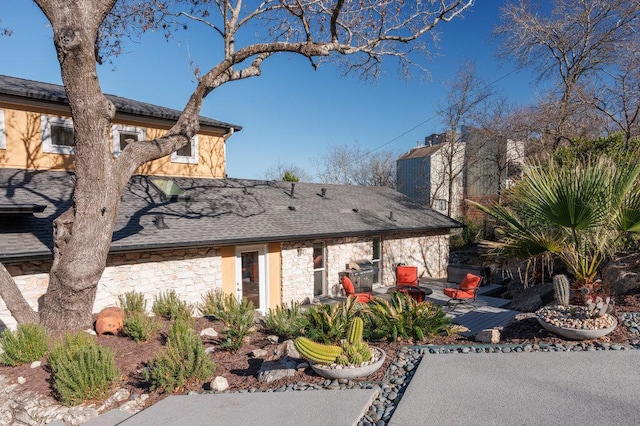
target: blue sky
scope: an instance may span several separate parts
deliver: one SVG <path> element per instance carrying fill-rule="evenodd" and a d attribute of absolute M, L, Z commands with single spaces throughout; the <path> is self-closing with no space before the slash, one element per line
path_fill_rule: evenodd
<path fill-rule="evenodd" d="M 434 109 L 445 99 L 443 83 L 454 76 L 460 64 L 466 60 L 475 60 L 478 75 L 487 82 L 495 82 L 494 89 L 520 105 L 534 101 L 535 91 L 529 72 L 515 70 L 515 64 L 497 62 L 494 43 L 489 34 L 499 18 L 499 7 L 504 0 L 478 0 L 464 18 L 441 26 L 439 49 L 433 51 L 433 59 L 423 64 L 432 73 L 429 81 L 416 74 L 410 82 L 400 79 L 393 63 L 385 67 L 385 75 L 373 82 L 362 82 L 356 77 L 342 77 L 333 64 L 326 64 L 314 71 L 307 60 L 286 54 L 271 58 L 264 63 L 262 76 L 224 85 L 209 95 L 203 107 L 202 115 L 243 126 L 243 130 L 233 135 L 227 143 L 227 172 L 230 177 L 263 178 L 267 169 L 279 163 L 296 165 L 315 176 L 312 159 L 324 156 L 331 145 L 357 144 L 368 150 L 385 149 L 401 155 L 429 135 L 444 128 Z M 191 61 L 203 69 L 214 64 L 220 45 L 208 30 L 200 29 L 179 33 L 167 43 L 160 34 L 146 34 L 140 43 L 127 44 L 127 53 L 110 64 L 99 66 L 99 76 L 104 92 L 181 110 L 195 86 Z M 12 37 L 0 37 L 0 74 L 60 84 L 60 72 L 47 21 L 35 4 L 24 0 L 4 0 L 0 18 L 3 26 L 13 30 Z"/>

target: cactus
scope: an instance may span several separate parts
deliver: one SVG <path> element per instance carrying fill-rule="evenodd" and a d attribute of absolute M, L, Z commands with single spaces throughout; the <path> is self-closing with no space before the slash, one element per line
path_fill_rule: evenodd
<path fill-rule="evenodd" d="M 299 353 L 305 358 L 317 363 L 326 364 L 331 364 L 335 363 L 337 358 L 343 353 L 343 349 L 339 346 L 329 345 L 317 343 L 305 337 L 299 337 L 295 339 L 294 344 Z"/>
<path fill-rule="evenodd" d="M 350 344 L 355 344 L 353 343 L 362 341 L 363 328 L 364 326 L 362 318 L 358 317 L 354 317 L 349 327 L 347 339 Z"/>
<path fill-rule="evenodd" d="M 565 275 L 557 275 L 553 277 L 554 295 L 557 303 L 565 307 L 569 307 L 570 295 L 570 287 L 568 279 Z"/>

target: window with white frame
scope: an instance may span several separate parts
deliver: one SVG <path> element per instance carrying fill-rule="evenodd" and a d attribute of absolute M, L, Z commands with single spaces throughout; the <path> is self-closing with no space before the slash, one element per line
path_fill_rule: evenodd
<path fill-rule="evenodd" d="M 137 127 L 132 126 L 118 125 L 113 125 L 113 151 L 115 156 L 118 156 L 130 141 L 135 141 L 133 142 L 141 141 L 146 139 L 146 133 L 145 129 Z"/>
<path fill-rule="evenodd" d="M 6 149 L 6 138 L 5 127 L 4 112 L 5 111 L 0 109 L 0 149 Z"/>
<path fill-rule="evenodd" d="M 42 142 L 43 152 L 47 153 L 64 154 L 73 154 L 75 145 L 73 123 L 70 118 L 41 115 Z"/>
<path fill-rule="evenodd" d="M 198 162 L 198 137 L 194 136 L 188 144 L 181 148 L 171 154 L 171 161 L 176 163 L 197 164 Z"/>
<path fill-rule="evenodd" d="M 313 243 L 313 261 L 314 283 L 314 296 L 318 296 L 324 294 L 325 282 L 325 247 L 324 243 Z"/>

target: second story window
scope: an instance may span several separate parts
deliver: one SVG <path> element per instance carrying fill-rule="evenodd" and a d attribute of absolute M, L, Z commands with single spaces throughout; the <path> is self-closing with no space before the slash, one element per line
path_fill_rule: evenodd
<path fill-rule="evenodd" d="M 175 163 L 198 164 L 198 137 L 194 136 L 189 143 L 175 152 L 171 154 L 171 161 Z"/>
<path fill-rule="evenodd" d="M 43 152 L 47 153 L 66 154 L 73 154 L 75 145 L 73 123 L 70 118 L 41 115 L 42 142 Z"/>
<path fill-rule="evenodd" d="M 114 155 L 117 156 L 125 148 L 128 143 L 127 140 L 140 141 L 146 139 L 146 133 L 144 129 L 132 126 L 114 125 L 113 128 L 113 147 Z"/>

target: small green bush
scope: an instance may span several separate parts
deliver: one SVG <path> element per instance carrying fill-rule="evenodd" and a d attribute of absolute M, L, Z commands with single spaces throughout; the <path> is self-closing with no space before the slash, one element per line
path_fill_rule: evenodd
<path fill-rule="evenodd" d="M 135 291 L 131 291 L 120 295 L 118 297 L 120 307 L 122 308 L 126 315 L 131 315 L 137 313 L 145 313 L 147 304 L 143 294 Z"/>
<path fill-rule="evenodd" d="M 355 298 L 349 298 L 344 302 L 332 305 L 322 305 L 317 307 L 311 308 L 304 312 L 305 318 L 305 336 L 316 342 L 321 342 L 327 344 L 337 344 L 345 337 L 349 325 L 358 312 L 358 309 L 361 304 L 356 302 Z"/>
<path fill-rule="evenodd" d="M 204 381 L 212 375 L 215 370 L 216 366 L 212 359 L 206 353 L 202 341 L 193 328 L 188 320 L 179 318 L 172 323 L 167 342 L 167 351 L 150 363 L 149 368 L 145 373 L 145 378 L 149 382 L 151 390 L 158 389 L 166 391 L 173 391 L 184 386 L 187 381 L 196 380 Z"/>
<path fill-rule="evenodd" d="M 239 303 L 234 295 L 215 290 L 216 291 L 210 291 L 203 295 L 202 302 L 198 305 L 198 309 L 201 314 L 205 316 L 212 316 L 224 323 L 224 329 L 222 330 L 225 334 L 226 339 L 222 344 L 223 347 L 232 351 L 236 351 L 242 347 L 243 340 L 254 328 L 255 308 L 252 302 L 243 297 Z"/>
<path fill-rule="evenodd" d="M 148 342 L 159 330 L 160 326 L 155 318 L 147 316 L 144 312 L 134 312 L 125 318 L 123 328 L 123 334 L 131 338 L 138 343 L 143 342 Z"/>
<path fill-rule="evenodd" d="M 421 341 L 428 336 L 446 334 L 451 321 L 441 307 L 430 303 L 418 303 L 407 294 L 397 292 L 391 295 L 391 301 L 376 299 L 367 306 L 367 314 L 364 318 L 368 323 L 365 329 L 365 337 L 369 340 L 381 340 L 386 339 L 392 341 L 400 339 L 406 340 Z"/>
<path fill-rule="evenodd" d="M 269 310 L 265 317 L 265 326 L 268 331 L 286 339 L 293 339 L 304 334 L 305 326 L 307 322 L 301 307 L 301 303 L 297 302 L 291 302 L 288 306 L 284 305 Z"/>
<path fill-rule="evenodd" d="M 170 320 L 178 318 L 191 318 L 193 313 L 193 306 L 180 299 L 174 290 L 169 290 L 154 297 L 154 302 L 152 308 L 152 312 L 156 315 Z"/>
<path fill-rule="evenodd" d="M 10 366 L 14 366 L 33 362 L 41 359 L 45 354 L 48 349 L 48 340 L 45 329 L 41 326 L 36 324 L 22 324 L 17 327 L 16 331 L 6 330 L 0 335 L 0 346 L 3 351 L 0 355 L 0 364 Z"/>
<path fill-rule="evenodd" d="M 55 343 L 48 357 L 48 362 L 52 371 L 53 387 L 60 402 L 64 405 L 76 405 L 85 401 L 106 396 L 111 385 L 119 379 L 119 373 L 115 365 L 114 351 L 97 344 L 91 336 L 82 332 L 76 334 L 64 336 L 62 340 Z"/>

